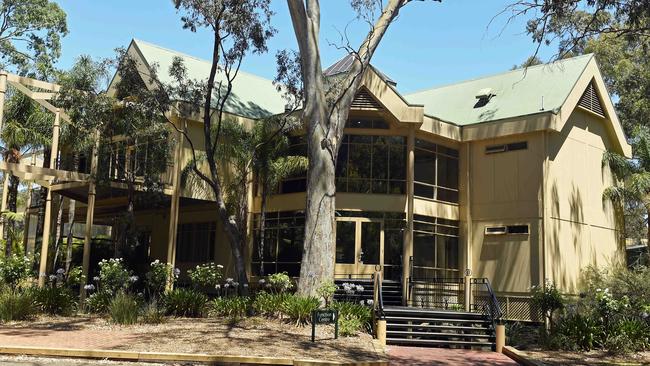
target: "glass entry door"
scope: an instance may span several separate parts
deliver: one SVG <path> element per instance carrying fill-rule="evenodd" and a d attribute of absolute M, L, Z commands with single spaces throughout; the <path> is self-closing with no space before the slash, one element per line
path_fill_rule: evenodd
<path fill-rule="evenodd" d="M 340 276 L 349 275 L 368 275 L 383 268 L 384 256 L 384 228 L 383 220 L 379 219 L 357 218 L 337 218 L 336 262 L 335 273 Z"/>

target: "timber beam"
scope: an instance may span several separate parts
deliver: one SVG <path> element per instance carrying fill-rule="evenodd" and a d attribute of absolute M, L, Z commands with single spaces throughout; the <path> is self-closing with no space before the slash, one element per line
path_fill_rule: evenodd
<path fill-rule="evenodd" d="M 90 181 L 90 175 L 88 174 L 64 170 L 40 167 L 29 164 L 15 163 L 11 163 L 0 161 L 0 170 L 10 172 L 14 175 L 31 180 L 38 180 L 47 181 L 55 179 L 62 181 L 85 182 Z"/>

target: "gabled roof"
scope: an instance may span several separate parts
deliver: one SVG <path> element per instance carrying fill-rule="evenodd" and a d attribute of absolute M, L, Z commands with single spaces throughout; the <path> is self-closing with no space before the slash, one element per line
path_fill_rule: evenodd
<path fill-rule="evenodd" d="M 225 107 L 225 111 L 232 114 L 249 118 L 256 119 L 283 112 L 286 102 L 277 90 L 272 81 L 240 70 L 234 83 L 232 93 Z M 211 62 L 161 47 L 141 40 L 133 39 L 131 46 L 136 48 L 149 68 L 156 64 L 158 68 L 157 77 L 161 83 L 172 83 L 168 71 L 175 57 L 182 58 L 186 67 L 189 79 L 206 80 L 210 72 Z M 223 74 L 217 73 L 216 82 L 226 79 Z"/>
<path fill-rule="evenodd" d="M 408 102 L 424 104 L 425 114 L 460 125 L 469 125 L 546 112 L 558 113 L 594 55 L 588 54 L 547 64 L 539 65 L 448 85 L 420 91 L 405 95 Z M 477 95 L 488 90 L 493 95 L 483 107 L 478 102 Z"/>

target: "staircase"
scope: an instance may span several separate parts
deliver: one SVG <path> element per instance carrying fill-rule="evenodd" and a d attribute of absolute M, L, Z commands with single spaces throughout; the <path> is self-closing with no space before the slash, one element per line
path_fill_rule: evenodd
<path fill-rule="evenodd" d="M 350 279 L 336 279 L 335 282 L 338 288 L 334 295 L 334 299 L 338 301 L 345 301 L 356 302 L 358 303 L 362 301 L 373 300 L 373 280 L 369 278 L 354 278 Z M 388 280 L 382 280 L 383 300 L 384 306 L 402 306 L 402 285 L 400 281 Z M 363 291 L 359 291 L 355 290 L 354 293 L 346 293 L 344 286 L 345 283 L 355 286 L 359 286 L 363 287 Z"/>
<path fill-rule="evenodd" d="M 432 347 L 483 349 L 495 349 L 495 336 L 493 323 L 487 315 L 476 313 L 394 306 L 385 306 L 384 311 L 387 324 L 387 344 Z"/>

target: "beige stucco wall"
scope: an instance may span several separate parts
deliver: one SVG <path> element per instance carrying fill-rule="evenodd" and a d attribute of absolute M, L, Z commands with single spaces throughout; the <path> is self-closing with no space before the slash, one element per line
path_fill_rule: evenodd
<path fill-rule="evenodd" d="M 471 142 L 463 151 L 463 155 L 468 157 L 462 165 L 461 175 L 469 172 L 468 179 L 462 179 L 463 227 L 471 231 L 463 234 L 471 240 L 470 251 L 473 276 L 489 278 L 497 292 L 525 292 L 540 279 L 539 270 L 540 264 L 539 235 L 542 217 L 540 201 L 541 201 L 544 152 L 543 134 L 538 132 Z M 529 224 L 529 235 L 510 235 L 488 236 L 484 235 L 485 226 Z M 490 145 L 527 141 L 528 149 L 492 154 L 485 154 L 485 148 Z M 467 215 L 471 216 L 471 225 L 467 225 L 469 221 Z M 469 206 L 465 203 L 469 200 Z"/>
<path fill-rule="evenodd" d="M 546 238 L 546 278 L 555 281 L 564 291 L 575 292 L 579 284 L 580 272 L 589 265 L 604 266 L 617 263 L 622 259 L 622 250 L 618 244 L 615 217 L 611 203 L 602 199 L 602 194 L 605 188 L 614 184 L 609 168 L 602 168 L 602 155 L 606 149 L 611 149 L 611 142 L 605 126 L 604 120 L 578 108 L 571 115 L 560 133 L 548 133 L 548 139 L 547 212 L 548 218 Z"/>

